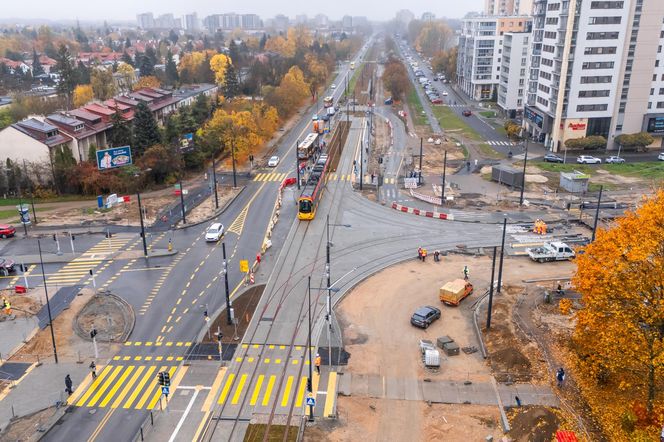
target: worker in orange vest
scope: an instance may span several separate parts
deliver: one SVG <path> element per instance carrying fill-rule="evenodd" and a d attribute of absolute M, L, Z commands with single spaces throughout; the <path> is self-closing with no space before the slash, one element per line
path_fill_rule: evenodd
<path fill-rule="evenodd" d="M 3 298 L 3 308 L 5 312 L 7 315 L 11 315 L 11 305 L 9 301 L 4 297 Z"/>
<path fill-rule="evenodd" d="M 317 373 L 320 374 L 320 370 L 321 358 L 319 354 L 317 352 L 314 363 Z"/>

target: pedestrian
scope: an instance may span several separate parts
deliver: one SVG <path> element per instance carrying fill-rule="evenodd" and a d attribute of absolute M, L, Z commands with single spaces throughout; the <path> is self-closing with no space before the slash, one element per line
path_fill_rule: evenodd
<path fill-rule="evenodd" d="M 515 400 L 517 407 L 521 407 L 522 405 L 521 401 L 519 397 L 520 396 L 515 396 Z"/>
<path fill-rule="evenodd" d="M 434 253 L 434 260 L 435 262 L 439 262 L 440 258 L 440 252 L 437 250 L 435 250 Z"/>
<path fill-rule="evenodd" d="M 466 167 L 468 171 L 470 171 L 470 167 L 471 165 L 470 161 L 467 161 L 466 163 Z"/>
<path fill-rule="evenodd" d="M 73 390 L 72 389 L 73 383 L 71 379 L 69 374 L 67 374 L 65 378 L 65 392 L 69 393 L 67 394 L 69 395 L 73 394 Z"/>
<path fill-rule="evenodd" d="M 422 247 L 418 247 L 418 260 L 422 260 Z"/>
<path fill-rule="evenodd" d="M 467 265 L 465 265 L 463 269 L 464 279 L 464 280 L 468 280 L 469 278 L 469 270 Z"/>
<path fill-rule="evenodd" d="M 561 368 L 563 367 L 559 368 L 556 374 L 556 378 L 558 387 L 561 388 L 562 388 L 564 380 L 565 380 L 565 372 L 563 368 Z"/>
<path fill-rule="evenodd" d="M 259 253 L 257 253 L 256 257 L 256 261 L 259 265 L 261 261 L 261 254 Z"/>
<path fill-rule="evenodd" d="M 92 361 L 89 367 L 91 371 L 93 381 L 95 379 L 96 379 L 97 376 L 96 371 L 96 365 L 94 361 Z"/>
<path fill-rule="evenodd" d="M 427 254 L 427 250 L 425 249 L 423 249 L 422 252 L 422 261 L 425 262 Z"/>
<path fill-rule="evenodd" d="M 474 166 L 477 167 L 478 165 L 478 159 L 475 159 L 474 162 Z"/>
<path fill-rule="evenodd" d="M 321 358 L 319 354 L 317 352 L 316 356 L 315 361 L 314 360 L 316 370 L 319 375 L 320 375 L 320 370 Z"/>

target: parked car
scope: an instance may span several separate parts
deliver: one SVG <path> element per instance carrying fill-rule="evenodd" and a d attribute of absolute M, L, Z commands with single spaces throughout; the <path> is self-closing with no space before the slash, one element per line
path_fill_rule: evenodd
<path fill-rule="evenodd" d="M 412 325 L 425 329 L 435 321 L 441 317 L 441 312 L 438 308 L 430 306 L 424 306 L 417 309 L 413 314 L 410 321 Z"/>
<path fill-rule="evenodd" d="M 561 163 L 565 160 L 561 157 L 552 153 L 547 153 L 543 158 L 544 163 L 545 162 Z"/>
<path fill-rule="evenodd" d="M 625 163 L 625 159 L 621 157 L 617 156 L 611 156 L 607 158 L 606 158 L 605 162 L 611 164 L 616 164 Z"/>
<path fill-rule="evenodd" d="M 268 166 L 271 167 L 275 167 L 279 164 L 280 158 L 277 156 L 271 156 L 269 160 L 268 161 Z"/>
<path fill-rule="evenodd" d="M 444 91 L 442 93 L 443 96 L 448 96 L 448 92 Z"/>
<path fill-rule="evenodd" d="M 432 104 L 442 104 L 443 102 L 444 101 L 440 98 L 432 98 L 431 101 Z"/>
<path fill-rule="evenodd" d="M 15 270 L 15 264 L 13 260 L 6 258 L 0 258 L 0 272 L 3 276 L 7 276 Z"/>
<path fill-rule="evenodd" d="M 224 226 L 220 223 L 213 223 L 207 230 L 205 236 L 205 240 L 208 242 L 215 242 L 220 240 L 223 235 L 224 231 Z"/>
<path fill-rule="evenodd" d="M 601 164 L 602 160 L 599 158 L 588 155 L 581 155 L 576 158 L 577 163 L 582 164 Z"/>
<path fill-rule="evenodd" d="M 4 224 L 0 225 L 0 237 L 5 238 L 14 236 L 16 232 L 16 228 L 10 225 L 9 225 Z"/>
<path fill-rule="evenodd" d="M 466 109 L 467 110 L 463 110 L 462 115 L 466 117 L 468 117 L 472 115 L 472 112 L 470 110 Z"/>
<path fill-rule="evenodd" d="M 384 104 L 387 105 L 391 105 L 393 104 L 393 100 L 392 97 L 390 97 L 384 101 Z"/>
<path fill-rule="evenodd" d="M 664 161 L 664 152 L 663 152 L 659 154 L 658 155 L 658 160 L 663 161 Z"/>

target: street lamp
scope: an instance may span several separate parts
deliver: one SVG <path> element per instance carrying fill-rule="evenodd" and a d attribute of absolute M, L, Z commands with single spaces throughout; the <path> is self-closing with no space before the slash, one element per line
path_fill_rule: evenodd
<path fill-rule="evenodd" d="M 526 133 L 524 145 L 525 145 L 525 150 L 523 166 L 523 170 L 522 183 L 520 193 L 520 201 L 518 205 L 523 206 L 524 195 L 525 183 L 526 168 L 528 152 L 528 134 Z"/>
<path fill-rule="evenodd" d="M 309 367 L 309 374 L 307 382 L 307 388 L 309 395 L 313 394 L 312 381 L 313 372 L 312 371 L 312 360 L 311 337 L 312 332 L 311 317 L 311 276 L 308 276 L 308 340 L 307 338 L 308 343 Z M 309 416 L 308 420 L 311 422 L 314 421 L 313 410 L 313 405 L 309 405 Z"/>
<path fill-rule="evenodd" d="M 58 363 L 58 359 L 55 339 L 50 304 L 48 293 L 46 280 L 41 246 L 40 240 L 38 238 L 38 247 L 43 280 L 44 284 L 45 295 L 47 307 L 48 316 L 49 320 L 49 325 L 52 339 L 52 343 L 54 354 L 54 359 L 56 364 Z"/>

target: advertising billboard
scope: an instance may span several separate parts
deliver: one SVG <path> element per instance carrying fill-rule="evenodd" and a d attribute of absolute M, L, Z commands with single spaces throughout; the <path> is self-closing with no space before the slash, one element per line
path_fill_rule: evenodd
<path fill-rule="evenodd" d="M 120 147 L 116 147 L 103 150 L 99 150 L 96 152 L 98 168 L 100 170 L 105 170 L 124 166 L 132 164 L 131 150 L 130 146 L 124 146 Z"/>
<path fill-rule="evenodd" d="M 187 133 L 182 136 L 179 141 L 180 143 L 180 150 L 184 152 L 190 151 L 194 148 L 193 139 L 193 133 Z"/>

